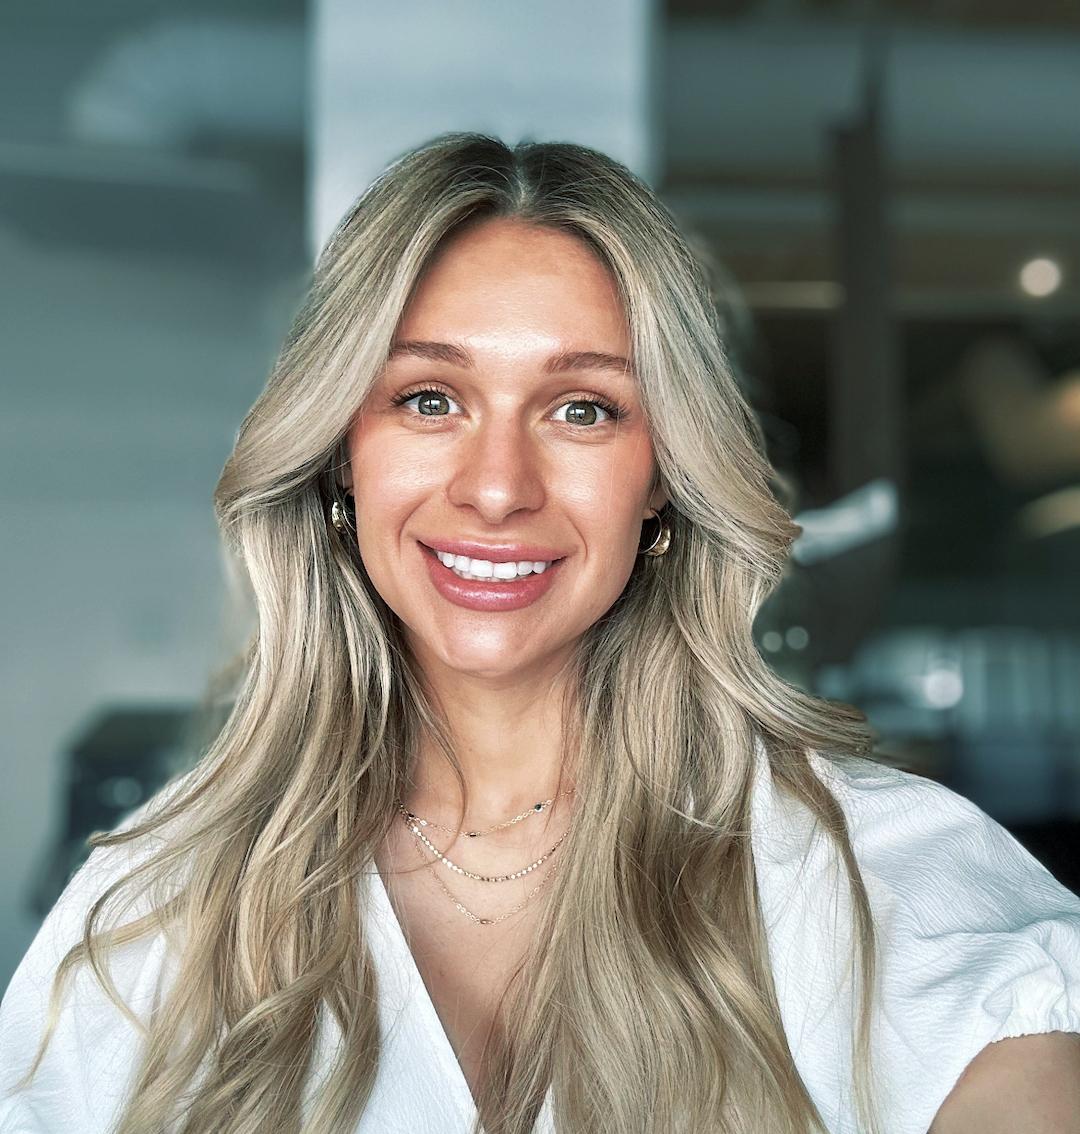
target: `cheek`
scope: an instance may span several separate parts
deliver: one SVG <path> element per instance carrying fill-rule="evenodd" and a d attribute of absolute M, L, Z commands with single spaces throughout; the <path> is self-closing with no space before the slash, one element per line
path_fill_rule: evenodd
<path fill-rule="evenodd" d="M 357 527 L 356 541 L 366 570 L 376 588 L 391 605 L 400 571 L 396 565 L 401 530 L 426 494 L 422 483 L 418 483 L 417 470 L 402 461 L 400 447 L 379 444 L 374 436 L 353 448 L 350 460 Z"/>
<path fill-rule="evenodd" d="M 638 538 L 653 471 L 651 455 L 647 442 L 633 443 L 627 437 L 627 442 L 602 455 L 602 460 L 580 460 L 572 471 L 558 479 L 559 496 L 574 512 L 582 531 L 598 544 L 616 548 Z"/>
<path fill-rule="evenodd" d="M 386 514 L 401 510 L 429 490 L 431 477 L 437 470 L 430 469 L 420 462 L 399 443 L 381 440 L 378 431 L 372 431 L 366 435 L 356 435 L 351 449 L 350 463 L 358 513 Z"/>

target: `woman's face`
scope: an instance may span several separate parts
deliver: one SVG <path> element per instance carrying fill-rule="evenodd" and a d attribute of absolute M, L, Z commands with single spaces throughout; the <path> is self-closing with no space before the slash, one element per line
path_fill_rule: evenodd
<path fill-rule="evenodd" d="M 359 550 L 373 585 L 400 619 L 411 650 L 425 669 L 434 664 L 489 678 L 511 677 L 559 664 L 582 633 L 608 610 L 622 591 L 634 565 L 643 521 L 667 500 L 661 488 L 649 495 L 655 460 L 634 378 L 609 359 L 569 356 L 578 351 L 629 359 L 629 328 L 612 277 L 594 253 L 575 236 L 501 217 L 484 221 L 451 236 L 420 280 L 398 326 L 389 362 L 349 430 L 350 468 L 343 477 L 355 494 Z M 432 547 L 497 564 L 476 568 L 495 577 L 470 582 L 435 557 Z M 539 574 L 505 564 L 555 560 Z M 619 418 L 602 405 L 618 406 Z"/>

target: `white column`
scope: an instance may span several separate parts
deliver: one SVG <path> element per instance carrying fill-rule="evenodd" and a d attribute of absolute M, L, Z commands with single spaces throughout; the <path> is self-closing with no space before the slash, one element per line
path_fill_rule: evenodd
<path fill-rule="evenodd" d="M 658 174 L 654 60 L 657 49 L 657 0 L 396 0 L 392 3 L 362 3 L 357 0 L 316 0 L 313 9 L 311 69 L 311 118 L 309 124 L 308 243 L 314 257 L 346 209 L 391 159 L 448 130 L 480 130 L 512 143 L 523 139 L 569 141 L 603 150 L 651 182 Z"/>

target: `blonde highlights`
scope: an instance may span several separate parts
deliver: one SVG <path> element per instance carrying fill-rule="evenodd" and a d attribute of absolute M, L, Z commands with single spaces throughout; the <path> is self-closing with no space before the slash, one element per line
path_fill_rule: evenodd
<path fill-rule="evenodd" d="M 854 1033 L 857 1094 L 866 1134 L 875 1132 L 868 1037 L 876 969 L 874 923 L 841 808 L 808 762 L 811 749 L 837 762 L 872 750 L 864 715 L 790 687 L 764 664 L 751 637 L 755 615 L 781 579 L 798 528 L 775 497 L 759 426 L 734 376 L 703 267 L 652 190 L 617 162 L 583 146 L 555 143 L 508 145 L 485 135 L 453 132 L 400 157 L 375 181 L 341 222 L 318 260 L 309 292 L 262 392 L 243 422 L 214 494 L 217 519 L 258 620 L 239 662 L 231 709 L 193 772 L 171 786 L 136 824 L 95 840 L 101 848 L 142 847 L 141 860 L 101 896 L 56 977 L 53 1020 L 72 969 L 87 962 L 120 1006 L 106 966 L 109 950 L 158 932 L 175 944 L 175 970 L 145 1031 L 144 1056 L 116 1134 L 236 1134 L 352 1132 L 373 1089 L 380 1053 L 376 974 L 364 928 L 372 856 L 393 823 L 419 736 L 433 736 L 460 775 L 445 722 L 414 671 L 395 618 L 371 583 L 355 545 L 327 523 L 330 504 L 340 498 L 345 431 L 381 370 L 407 297 L 442 240 L 468 222 L 503 216 L 576 234 L 607 264 L 624 304 L 673 544 L 664 557 L 640 556 L 621 596 L 578 642 L 566 712 L 566 763 L 575 769 L 577 809 L 529 951 L 503 1002 L 514 1025 L 492 1036 L 479 1111 L 487 1134 L 530 1134 L 550 1081 L 559 1134 L 783 1134 L 826 1129 L 791 1058 L 770 969 L 749 838 L 755 743 L 761 738 L 775 785 L 813 814 L 834 843 L 850 887 L 862 991 Z M 335 1052 L 312 1087 L 320 1029 L 334 1034 Z"/>

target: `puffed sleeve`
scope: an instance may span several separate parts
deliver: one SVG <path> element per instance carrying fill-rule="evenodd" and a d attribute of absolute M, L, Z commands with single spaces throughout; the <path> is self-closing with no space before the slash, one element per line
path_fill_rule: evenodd
<path fill-rule="evenodd" d="M 814 753 L 811 762 L 843 807 L 879 934 L 879 981 L 873 1033 L 877 1091 L 886 1134 L 924 1134 L 968 1063 L 990 1042 L 1018 1035 L 1059 1031 L 1080 1033 L 1080 899 L 1055 879 L 1012 835 L 970 801 L 933 780 L 867 761 L 836 764 Z M 798 1068 L 832 1132 L 858 1134 L 852 1092 L 851 1037 L 853 1029 L 851 905 L 831 844 L 801 809 L 761 780 L 756 815 L 761 828 L 755 847 L 760 895 L 785 1028 Z"/>
<path fill-rule="evenodd" d="M 93 903 L 113 881 L 123 875 L 148 852 L 148 845 L 136 850 L 129 844 L 95 849 L 72 878 L 49 913 L 16 970 L 0 1005 L 0 1133 L 12 1134 L 104 1134 L 113 1127 L 140 1057 L 141 1037 L 135 1026 L 120 1012 L 85 965 L 78 965 L 68 986 L 51 1041 L 30 1085 L 21 1088 L 17 1084 L 29 1067 L 43 1033 L 53 977 L 66 951 L 82 937 L 84 918 Z M 154 934 L 108 953 L 108 966 L 119 992 L 137 1017 L 145 1022 L 158 1000 L 171 963 L 162 934 Z"/>

